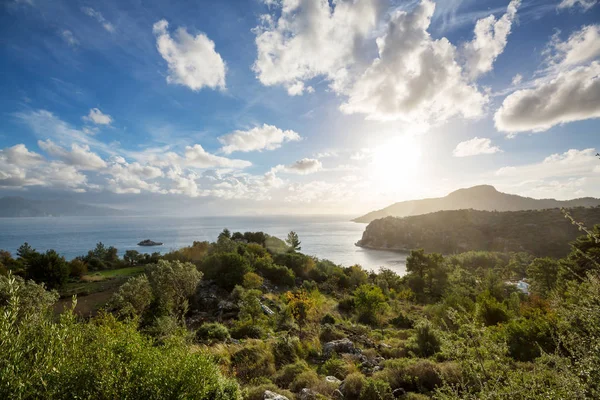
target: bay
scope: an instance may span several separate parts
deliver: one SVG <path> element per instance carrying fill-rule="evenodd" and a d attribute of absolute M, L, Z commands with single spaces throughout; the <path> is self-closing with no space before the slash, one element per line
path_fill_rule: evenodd
<path fill-rule="evenodd" d="M 143 252 L 159 251 L 163 254 L 168 251 L 191 245 L 194 241 L 215 241 L 218 235 L 225 227 L 232 232 L 259 231 L 284 239 L 289 231 L 293 230 L 297 232 L 300 238 L 303 253 L 330 260 L 337 264 L 348 266 L 358 264 L 369 270 L 377 270 L 383 267 L 391 269 L 401 275 L 405 274 L 406 253 L 363 249 L 354 245 L 361 237 L 366 225 L 349 221 L 350 217 L 340 216 L 273 216 L 211 217 L 136 217 L 86 217 L 0 218 L 0 249 L 7 250 L 14 254 L 20 245 L 27 242 L 38 251 L 53 249 L 69 259 L 85 254 L 99 242 L 116 247 L 121 255 L 127 250 L 134 249 Z M 138 241 L 149 239 L 165 244 L 148 248 L 137 246 Z"/>

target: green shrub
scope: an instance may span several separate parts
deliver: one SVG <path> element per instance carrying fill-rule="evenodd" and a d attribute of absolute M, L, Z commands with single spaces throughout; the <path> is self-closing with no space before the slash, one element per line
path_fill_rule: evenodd
<path fill-rule="evenodd" d="M 355 372 L 347 376 L 344 380 L 343 384 L 340 389 L 344 395 L 344 399 L 351 400 L 359 400 L 360 394 L 365 383 L 366 379 L 363 374 L 359 372 Z"/>
<path fill-rule="evenodd" d="M 385 361 L 383 370 L 374 375 L 375 378 L 388 382 L 393 389 L 402 388 L 407 391 L 422 392 L 429 392 L 442 385 L 444 381 L 450 383 L 458 383 L 460 377 L 460 373 L 456 364 L 448 363 L 435 363 L 429 360 L 423 359 L 394 359 Z"/>
<path fill-rule="evenodd" d="M 327 342 L 344 338 L 346 335 L 340 330 L 336 329 L 336 327 L 332 325 L 328 324 L 326 324 L 321 327 L 320 337 L 319 335 L 321 341 L 323 342 Z"/>
<path fill-rule="evenodd" d="M 441 341 L 438 332 L 433 327 L 430 322 L 426 320 L 423 320 L 417 324 L 415 328 L 415 335 L 409 343 L 409 347 L 413 352 L 422 357 L 429 357 L 440 351 Z"/>
<path fill-rule="evenodd" d="M 340 300 L 338 304 L 338 308 L 340 312 L 349 313 L 353 311 L 355 306 L 354 297 L 350 296 L 346 296 Z"/>
<path fill-rule="evenodd" d="M 349 366 L 345 360 L 335 357 L 333 357 L 328 359 L 325 363 L 321 365 L 320 370 L 321 374 L 329 376 L 334 376 L 343 381 L 348 374 L 349 372 Z"/>
<path fill-rule="evenodd" d="M 226 341 L 230 336 L 229 331 L 226 326 L 216 322 L 214 323 L 204 323 L 196 332 L 196 339 L 201 342 L 209 343 L 220 342 Z"/>
<path fill-rule="evenodd" d="M 283 367 L 274 375 L 273 380 L 278 385 L 285 388 L 289 387 L 296 378 L 298 376 L 304 372 L 310 371 L 308 364 L 303 360 L 295 363 L 286 365 Z"/>
<path fill-rule="evenodd" d="M 334 325 L 336 322 L 336 320 L 334 316 L 328 313 L 324 315 L 321 320 L 321 324 L 327 324 Z"/>
<path fill-rule="evenodd" d="M 299 374 L 293 381 L 288 388 L 293 392 L 300 392 L 304 388 L 310 388 L 316 385 L 320 382 L 320 379 L 316 372 L 312 370 L 308 370 Z"/>
<path fill-rule="evenodd" d="M 55 250 L 49 250 L 45 253 L 34 253 L 26 260 L 26 274 L 27 278 L 33 280 L 37 283 L 44 283 L 49 289 L 57 289 L 63 287 L 69 276 L 69 266 L 64 257 L 60 256 Z"/>
<path fill-rule="evenodd" d="M 238 339 L 243 339 L 247 338 L 254 339 L 259 339 L 267 335 L 266 334 L 265 329 L 260 326 L 249 323 L 242 323 L 238 324 L 230 330 L 231 337 Z"/>
<path fill-rule="evenodd" d="M 286 336 L 284 337 L 280 337 L 273 343 L 272 347 L 272 351 L 275 358 L 276 365 L 280 366 L 293 363 L 298 360 L 298 352 L 300 345 L 298 337 L 292 337 Z"/>
<path fill-rule="evenodd" d="M 556 348 L 556 343 L 553 335 L 554 331 L 552 327 L 554 323 L 542 317 L 529 319 L 521 318 L 517 320 L 512 320 L 504 326 L 509 355 L 516 360 L 521 361 L 531 361 L 540 356 L 542 351 L 552 353 Z"/>
<path fill-rule="evenodd" d="M 294 395 L 290 391 L 279 389 L 276 385 L 272 384 L 263 384 L 258 386 L 253 386 L 245 389 L 243 395 L 244 400 L 263 400 L 264 392 L 268 390 L 272 392 L 286 397 L 291 400 L 294 399 Z"/>
<path fill-rule="evenodd" d="M 394 327 L 401 329 L 409 329 L 413 328 L 414 324 L 413 320 L 409 318 L 406 314 L 400 312 L 398 315 L 389 321 Z"/>
<path fill-rule="evenodd" d="M 155 306 L 155 312 L 160 315 L 167 314 L 183 317 L 188 310 L 189 298 L 194 294 L 199 283 L 202 277 L 202 273 L 198 271 L 195 265 L 191 263 L 183 263 L 179 261 L 169 261 L 161 260 L 156 264 L 148 266 L 147 272 L 148 280 L 152 289 Z"/>
<path fill-rule="evenodd" d="M 229 291 L 233 289 L 237 285 L 242 285 L 245 273 L 251 272 L 251 267 L 247 259 L 234 251 L 229 253 L 220 253 L 214 254 L 204 259 L 201 265 L 201 270 L 205 273 L 206 279 L 214 280 L 219 286 Z"/>
<path fill-rule="evenodd" d="M 146 275 L 140 275 L 140 276 L 129 278 L 127 282 L 122 285 L 113 295 L 108 305 L 109 309 L 115 311 L 119 316 L 128 317 L 141 316 L 149 307 L 153 299 L 152 288 Z"/>
<path fill-rule="evenodd" d="M 76 278 L 80 278 L 85 274 L 87 273 L 88 267 L 87 269 L 87 264 L 83 261 L 79 259 L 75 258 L 77 259 L 74 259 L 69 262 L 69 266 L 70 276 Z"/>
<path fill-rule="evenodd" d="M 387 382 L 379 380 L 368 378 L 363 385 L 360 395 L 359 400 L 393 400 L 394 398 L 390 386 Z"/>
<path fill-rule="evenodd" d="M 231 362 L 237 378 L 244 382 L 249 382 L 254 379 L 272 376 L 275 372 L 275 360 L 268 346 L 264 343 L 253 341 L 251 344 L 234 353 L 231 357 Z"/>
<path fill-rule="evenodd" d="M 89 322 L 78 320 L 72 313 L 66 312 L 57 321 L 50 315 L 44 315 L 42 308 L 28 311 L 26 316 L 18 318 L 23 297 L 18 294 L 30 290 L 37 294 L 39 286 L 29 286 L 16 279 L 9 278 L 3 285 L 1 293 L 10 300 L 0 307 L 0 398 L 7 399 L 31 398 L 56 399 L 76 398 L 85 399 L 145 399 L 190 398 L 205 400 L 240 400 L 240 391 L 236 382 L 222 376 L 217 365 L 201 352 L 191 352 L 184 340 L 175 336 L 159 345 L 152 339 L 138 332 L 136 324 L 131 321 L 119 321 L 110 314 L 101 315 Z"/>
<path fill-rule="evenodd" d="M 507 308 L 504 304 L 500 303 L 493 297 L 488 294 L 483 294 L 478 300 L 476 307 L 476 317 L 487 326 L 491 326 L 506 322 L 510 319 Z"/>

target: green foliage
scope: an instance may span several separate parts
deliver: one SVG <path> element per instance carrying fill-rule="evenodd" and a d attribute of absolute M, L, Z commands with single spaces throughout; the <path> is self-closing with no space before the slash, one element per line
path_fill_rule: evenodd
<path fill-rule="evenodd" d="M 123 257 L 124 261 L 131 266 L 137 265 L 139 263 L 143 260 L 143 256 L 136 250 L 126 250 L 126 251 Z"/>
<path fill-rule="evenodd" d="M 355 372 L 347 376 L 341 389 L 345 399 L 352 400 L 358 400 L 363 387 L 365 385 L 366 379 L 363 374 L 359 372 Z"/>
<path fill-rule="evenodd" d="M 553 353 L 556 349 L 556 345 L 553 326 L 556 322 L 551 320 L 546 316 L 538 315 L 532 318 L 520 318 L 511 321 L 504 326 L 509 355 L 516 360 L 521 361 L 532 361 L 541 355 L 542 351 L 548 353 Z"/>
<path fill-rule="evenodd" d="M 109 303 L 109 308 L 117 312 L 118 315 L 125 317 L 129 317 L 142 316 L 144 312 L 148 309 L 153 300 L 153 294 L 151 285 L 146 275 L 141 275 L 136 277 L 132 277 L 115 292 Z"/>
<path fill-rule="evenodd" d="M 310 273 L 315 267 L 315 263 L 314 259 L 310 257 L 300 253 L 284 253 L 280 254 L 277 254 L 273 257 L 276 264 L 284 266 L 292 270 L 296 277 L 299 277 L 303 279 L 306 279 L 310 277 Z"/>
<path fill-rule="evenodd" d="M 170 261 L 160 260 L 157 264 L 148 266 L 147 271 L 148 280 L 152 289 L 154 301 L 154 305 L 160 315 L 166 314 L 173 315 L 179 318 L 184 316 L 188 309 L 188 298 L 194 294 L 199 283 L 202 277 L 202 273 L 197 270 L 194 264 L 177 261 Z"/>
<path fill-rule="evenodd" d="M 437 300 L 441 297 L 445 290 L 447 285 L 447 270 L 442 256 L 436 253 L 426 254 L 422 248 L 418 250 L 413 250 L 407 258 L 406 265 L 406 269 L 408 273 L 408 284 L 411 289 L 416 295 L 418 300 L 422 302 L 429 300 Z"/>
<path fill-rule="evenodd" d="M 287 267 L 274 264 L 270 257 L 263 257 L 257 259 L 254 264 L 254 267 L 257 272 L 274 284 L 286 287 L 290 287 L 294 285 L 295 281 L 295 275 L 293 271 Z"/>
<path fill-rule="evenodd" d="M 305 361 L 299 361 L 292 364 L 285 365 L 280 369 L 277 372 L 274 376 L 273 379 L 279 386 L 285 388 L 289 387 L 294 380 L 301 374 L 307 371 L 310 371 L 310 367 L 308 365 Z"/>
<path fill-rule="evenodd" d="M 385 381 L 368 378 L 363 385 L 360 395 L 359 400 L 393 400 L 394 396 L 392 395 L 392 391 L 389 384 Z"/>
<path fill-rule="evenodd" d="M 320 373 L 324 375 L 330 376 L 334 376 L 343 381 L 350 371 L 348 363 L 344 360 L 337 357 L 331 357 L 322 364 L 320 368 Z"/>
<path fill-rule="evenodd" d="M 439 333 L 435 329 L 428 320 L 421 320 L 415 327 L 415 335 L 410 344 L 410 349 L 419 356 L 424 357 L 428 357 L 432 356 L 440 350 L 441 345 L 441 341 Z"/>
<path fill-rule="evenodd" d="M 259 289 L 262 287 L 263 283 L 263 278 L 253 272 L 249 272 L 244 275 L 243 280 L 243 287 L 247 289 Z"/>
<path fill-rule="evenodd" d="M 294 399 L 294 395 L 289 391 L 280 389 L 276 385 L 272 384 L 262 384 L 262 385 L 250 387 L 244 390 L 243 396 L 244 400 L 263 400 L 265 391 L 269 390 L 274 393 L 285 396 L 289 399 Z"/>
<path fill-rule="evenodd" d="M 228 331 L 227 327 L 219 323 L 213 322 L 215 323 L 204 323 L 196 332 L 196 339 L 201 342 L 208 343 L 223 342 L 230 338 L 229 329 Z"/>
<path fill-rule="evenodd" d="M 300 251 L 301 249 L 300 245 L 301 243 L 296 232 L 292 231 L 290 231 L 286 239 L 286 243 L 290 248 L 293 251 Z"/>
<path fill-rule="evenodd" d="M 310 388 L 317 385 L 319 383 L 320 379 L 317 373 L 313 370 L 308 370 L 303 372 L 296 376 L 296 377 L 290 385 L 289 388 L 292 392 L 300 392 L 304 388 Z"/>
<path fill-rule="evenodd" d="M 276 365 L 280 366 L 293 363 L 298 360 L 298 355 L 300 344 L 299 339 L 295 337 L 285 336 L 281 336 L 275 341 L 272 346 L 272 351 L 275 358 Z"/>
<path fill-rule="evenodd" d="M 214 280 L 219 286 L 227 290 L 231 290 L 237 285 L 243 284 L 244 275 L 251 271 L 251 267 L 247 259 L 237 253 L 229 252 L 231 253 L 217 253 L 208 257 L 202 262 L 201 271 L 204 272 L 206 279 Z"/>
<path fill-rule="evenodd" d="M 36 253 L 33 249 L 32 252 L 27 255 L 26 270 L 26 277 L 38 283 L 44 283 L 49 289 L 58 289 L 63 287 L 69 276 L 69 266 L 64 257 L 61 256 L 53 250 L 49 250 L 44 253 Z"/>
<path fill-rule="evenodd" d="M 110 315 L 104 315 L 90 322 L 80 322 L 70 313 L 65 314 L 57 321 L 35 309 L 26 306 L 22 299 L 35 297 L 41 289 L 32 284 L 25 284 L 14 277 L 3 283 L 2 295 L 9 300 L 0 307 L 0 398 L 39 398 L 50 399 L 73 398 L 120 398 L 141 399 L 190 398 L 212 400 L 240 399 L 240 392 L 237 384 L 221 375 L 217 366 L 203 354 L 190 352 L 186 344 L 176 337 L 157 347 L 153 340 L 138 332 L 134 323 L 118 321 Z"/>
<path fill-rule="evenodd" d="M 381 322 L 381 318 L 386 313 L 390 306 L 386 303 L 386 298 L 379 287 L 374 285 L 364 284 L 354 291 L 354 304 L 359 316 L 361 322 L 373 325 L 379 325 Z"/>
<path fill-rule="evenodd" d="M 478 299 L 476 307 L 476 316 L 478 320 L 482 322 L 487 326 L 491 326 L 506 322 L 510 319 L 510 316 L 506 306 L 498 301 L 487 292 L 484 292 Z"/>
<path fill-rule="evenodd" d="M 319 337 L 322 342 L 327 342 L 344 338 L 346 336 L 344 332 L 338 329 L 334 325 L 328 324 L 322 325 Z"/>
<path fill-rule="evenodd" d="M 266 344 L 255 341 L 249 345 L 232 354 L 231 359 L 232 366 L 235 372 L 236 377 L 243 382 L 249 382 L 254 379 L 267 376 L 272 376 L 275 372 L 275 361 L 272 353 Z"/>
<path fill-rule="evenodd" d="M 230 331 L 231 337 L 238 339 L 243 339 L 247 338 L 254 339 L 259 339 L 267 335 L 263 327 L 255 325 L 251 323 L 237 323 Z"/>

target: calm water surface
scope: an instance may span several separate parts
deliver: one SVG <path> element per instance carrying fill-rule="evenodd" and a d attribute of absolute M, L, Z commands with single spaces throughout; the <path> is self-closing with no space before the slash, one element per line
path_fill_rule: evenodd
<path fill-rule="evenodd" d="M 85 254 L 100 241 L 109 246 L 115 246 L 122 255 L 127 249 L 135 249 L 141 252 L 166 251 L 190 245 L 196 240 L 214 241 L 225 226 L 232 231 L 262 231 L 283 239 L 291 229 L 299 234 L 303 253 L 327 259 L 345 266 L 359 264 L 368 269 L 375 270 L 384 267 L 392 269 L 401 275 L 405 274 L 405 262 L 407 254 L 403 253 L 362 249 L 353 245 L 359 240 L 366 225 L 350 222 L 348 217 L 260 217 L 197 217 L 193 218 L 173 217 L 72 217 L 50 218 L 0 218 L 0 249 L 10 250 L 14 255 L 17 248 L 26 241 L 39 251 L 54 249 L 69 259 Z M 135 244 L 144 239 L 149 239 L 165 243 L 164 245 L 148 248 L 140 247 Z"/>

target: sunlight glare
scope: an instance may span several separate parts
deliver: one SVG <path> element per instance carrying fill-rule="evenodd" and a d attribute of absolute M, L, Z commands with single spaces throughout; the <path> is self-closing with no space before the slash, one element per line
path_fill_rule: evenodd
<path fill-rule="evenodd" d="M 384 144 L 374 149 L 370 166 L 370 173 L 372 181 L 376 184 L 376 188 L 384 193 L 413 192 L 419 186 L 420 164 L 422 154 L 420 145 L 414 136 L 410 135 L 406 135 L 393 138 Z"/>

